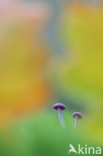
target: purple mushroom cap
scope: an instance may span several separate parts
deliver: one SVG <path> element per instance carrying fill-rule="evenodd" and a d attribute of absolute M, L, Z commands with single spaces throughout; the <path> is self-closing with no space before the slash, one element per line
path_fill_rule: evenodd
<path fill-rule="evenodd" d="M 80 120 L 82 118 L 82 114 L 78 112 L 74 112 L 72 115 L 73 118 L 75 118 L 75 115 L 76 117 L 77 115 Z"/>
<path fill-rule="evenodd" d="M 62 110 L 66 109 L 66 106 L 64 104 L 60 103 L 56 103 L 56 105 L 55 103 L 53 107 L 55 110 L 59 110 L 57 109 L 60 108 Z"/>

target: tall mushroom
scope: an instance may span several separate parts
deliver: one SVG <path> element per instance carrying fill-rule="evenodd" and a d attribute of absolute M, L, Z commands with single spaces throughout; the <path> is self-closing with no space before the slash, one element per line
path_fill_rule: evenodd
<path fill-rule="evenodd" d="M 54 104 L 53 108 L 56 110 L 58 110 L 58 113 L 61 124 L 64 130 L 66 127 L 62 114 L 62 112 L 61 111 L 66 109 L 66 106 L 64 104 L 60 103 L 55 103 L 57 104 Z"/>

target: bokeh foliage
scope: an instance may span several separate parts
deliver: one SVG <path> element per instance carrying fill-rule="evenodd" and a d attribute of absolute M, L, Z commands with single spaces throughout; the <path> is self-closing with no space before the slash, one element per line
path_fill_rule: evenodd
<path fill-rule="evenodd" d="M 4 18 L 0 18 L 1 22 L 0 27 L 0 74 L 0 130 L 1 128 L 0 137 L 0 156 L 30 156 L 34 155 L 38 156 L 45 155 L 55 156 L 58 155 L 63 156 L 68 154 L 69 148 L 69 144 L 73 144 L 76 149 L 78 144 L 91 146 L 95 147 L 99 146 L 103 149 L 103 116 L 102 112 L 103 108 L 103 99 L 102 95 L 103 91 L 103 43 L 103 7 L 102 3 L 86 3 L 80 2 L 76 3 L 72 1 L 66 4 L 66 5 L 58 24 L 58 32 L 60 32 L 59 36 L 56 34 L 60 39 L 64 45 L 66 50 L 58 54 L 52 49 L 55 49 L 52 44 L 48 45 L 44 33 L 50 25 L 50 20 L 52 17 L 53 9 L 50 10 L 48 5 L 43 8 L 40 2 L 37 10 L 33 12 L 31 5 L 24 5 L 24 2 L 20 3 L 22 12 L 13 8 L 11 4 L 5 6 L 6 3 L 0 8 L 7 7 L 6 14 L 3 13 L 1 8 L 0 13 Z M 67 110 L 62 112 L 67 126 L 67 130 L 63 131 L 61 127 L 57 112 L 53 110 L 52 105 L 57 102 L 65 103 Z M 74 120 L 72 116 L 73 111 L 80 111 L 84 117 L 79 123 L 78 128 L 74 131 Z M 54 2 L 49 0 L 50 4 L 53 6 Z M 75 155 L 73 152 L 71 155 Z"/>

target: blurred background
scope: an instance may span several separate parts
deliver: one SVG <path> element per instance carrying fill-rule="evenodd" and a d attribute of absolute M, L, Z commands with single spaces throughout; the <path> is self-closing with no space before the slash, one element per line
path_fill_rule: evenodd
<path fill-rule="evenodd" d="M 86 143 L 88 147 L 93 147 L 95 148 L 99 146 L 103 149 L 103 71 L 103 0 L 23 0 L 0 0 L 0 156 L 42 156 L 40 155 L 50 156 L 57 155 L 61 156 L 68 155 L 69 148 L 69 144 L 71 144 L 77 149 L 79 143 L 84 147 Z M 52 109 L 55 103 L 62 103 L 66 105 L 66 110 L 62 113 L 68 130 L 62 130 L 57 111 Z M 79 122 L 78 127 L 75 131 L 74 129 L 74 120 L 72 117 L 72 113 L 76 111 L 82 112 L 83 117 Z M 75 155 L 73 152 L 69 155 Z"/>

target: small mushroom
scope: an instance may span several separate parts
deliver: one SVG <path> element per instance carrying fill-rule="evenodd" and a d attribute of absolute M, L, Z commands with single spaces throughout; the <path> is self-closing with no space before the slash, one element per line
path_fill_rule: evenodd
<path fill-rule="evenodd" d="M 74 112 L 72 115 L 73 118 L 75 118 L 75 122 L 74 127 L 76 128 L 77 127 L 78 119 L 81 119 L 82 118 L 82 114 L 79 112 Z"/>
<path fill-rule="evenodd" d="M 57 104 L 54 104 L 53 108 L 56 110 L 58 110 L 58 113 L 61 124 L 64 130 L 66 127 L 65 123 L 63 119 L 62 112 L 61 111 L 66 109 L 66 106 L 64 104 L 60 103 L 55 103 Z"/>

